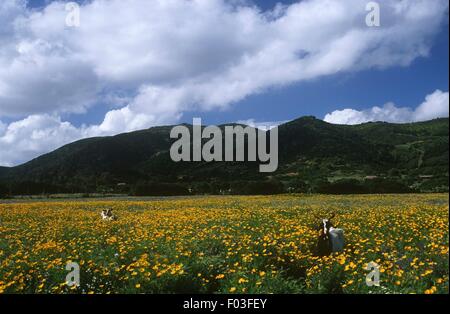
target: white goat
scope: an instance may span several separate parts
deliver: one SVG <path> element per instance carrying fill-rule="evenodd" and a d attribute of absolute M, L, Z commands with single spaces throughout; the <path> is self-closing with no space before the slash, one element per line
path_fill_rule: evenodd
<path fill-rule="evenodd" d="M 319 256 L 325 256 L 330 254 L 333 252 L 339 252 L 343 250 L 345 244 L 344 237 L 344 233 L 342 229 L 335 228 L 333 224 L 331 223 L 330 219 L 334 218 L 335 214 L 333 214 L 330 218 L 326 219 L 322 219 L 322 223 L 319 228 L 321 232 L 318 239 L 317 250 Z"/>
<path fill-rule="evenodd" d="M 105 220 L 112 221 L 117 219 L 117 217 L 116 216 L 112 214 L 112 209 L 110 209 L 104 210 L 106 209 L 102 210 L 101 215 L 102 219 Z"/>

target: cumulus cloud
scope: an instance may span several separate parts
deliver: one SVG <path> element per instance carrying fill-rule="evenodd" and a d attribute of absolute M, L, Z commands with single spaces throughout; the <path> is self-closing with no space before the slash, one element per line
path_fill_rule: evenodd
<path fill-rule="evenodd" d="M 449 116 L 449 93 L 436 90 L 433 94 L 427 95 L 424 102 L 422 103 L 414 110 L 408 107 L 398 107 L 393 103 L 387 103 L 381 107 L 377 106 L 364 110 L 346 109 L 333 111 L 325 116 L 324 121 L 336 124 L 359 124 L 367 122 L 380 121 L 399 123 L 414 122 L 430 120 L 436 118 Z"/>
<path fill-rule="evenodd" d="M 22 120 L 10 124 L 5 128 L 2 135 L 0 124 L 0 164 L 6 166 L 10 166 L 14 164 L 24 162 L 36 156 L 37 153 L 47 152 L 82 136 L 79 130 L 69 123 L 61 121 L 58 117 L 45 114 L 43 115 L 32 115 Z"/>
<path fill-rule="evenodd" d="M 79 27 L 68 27 L 65 23 L 67 13 L 63 1 L 53 1 L 42 9 L 30 11 L 23 0 L 9 0 L 0 4 L 0 116 L 16 117 L 25 121 L 31 116 L 58 119 L 66 114 L 88 112 L 93 105 L 105 105 L 107 112 L 101 124 L 79 127 L 72 139 L 82 136 L 107 135 L 157 125 L 177 122 L 186 111 L 224 110 L 250 95 L 263 92 L 270 88 L 343 72 L 350 72 L 373 68 L 384 68 L 396 65 L 406 66 L 419 57 L 428 56 L 431 37 L 439 30 L 448 9 L 448 0 L 387 0 L 382 2 L 382 28 L 369 28 L 365 23 L 367 0 L 308 0 L 288 5 L 279 5 L 274 10 L 264 12 L 245 1 L 203 0 L 128 0 L 91 0 L 81 5 L 81 23 Z M 31 153 L 17 151 L 13 145 L 3 146 L 0 152 L 0 163 L 14 164 L 59 145 L 57 140 L 49 139 Z M 25 131 L 24 137 L 33 134 Z"/>
<path fill-rule="evenodd" d="M 416 108 L 413 115 L 413 121 L 423 121 L 432 119 L 440 117 L 449 117 L 449 93 L 440 91 L 441 90 L 436 90 L 433 94 L 427 95 L 425 101 Z"/>

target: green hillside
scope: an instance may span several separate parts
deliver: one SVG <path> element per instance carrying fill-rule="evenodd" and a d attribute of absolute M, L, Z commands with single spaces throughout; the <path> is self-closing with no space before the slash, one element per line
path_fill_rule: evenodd
<path fill-rule="evenodd" d="M 170 127 L 160 127 L 108 137 L 85 139 L 65 146 L 55 151 L 13 168 L 0 168 L 0 194 L 14 194 L 115 192 L 142 195 L 154 194 L 227 193 L 257 194 L 287 192 L 358 193 L 410 192 L 415 191 L 431 192 L 448 191 L 448 140 L 449 122 L 448 118 L 410 124 L 368 123 L 354 126 L 329 124 L 313 117 L 303 117 L 279 126 L 279 169 L 274 173 L 259 173 L 257 162 L 210 163 L 200 162 L 187 162 L 175 163 L 170 159 L 169 150 L 173 141 L 169 137 Z"/>

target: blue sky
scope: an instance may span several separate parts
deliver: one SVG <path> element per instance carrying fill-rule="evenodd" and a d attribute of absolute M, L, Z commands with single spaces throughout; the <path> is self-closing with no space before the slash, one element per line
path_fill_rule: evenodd
<path fill-rule="evenodd" d="M 204 112 L 194 111 L 185 113 L 182 122 L 192 122 L 192 117 L 201 117 L 206 124 L 217 124 L 252 119 L 259 121 L 284 121 L 307 115 L 311 115 L 322 118 L 331 111 L 347 108 L 362 110 L 374 106 L 379 106 L 391 101 L 401 107 L 415 107 L 424 101 L 424 96 L 431 93 L 437 89 L 447 91 L 449 84 L 449 39 L 448 24 L 441 27 L 439 32 L 432 41 L 431 53 L 428 57 L 418 58 L 409 66 L 397 66 L 382 70 L 369 70 L 353 73 L 339 74 L 306 82 L 294 83 L 287 86 L 272 88 L 260 94 L 250 96 L 228 110 L 222 111 Z M 108 109 L 101 106 L 96 106 L 87 114 L 66 116 L 72 123 L 78 126 L 84 123 L 100 123 Z M 277 3 L 290 4 L 295 3 L 295 0 L 283 1 L 263 0 L 252 1 L 263 10 L 271 10 Z M 35 0 L 28 3 L 32 7 L 43 7 L 48 0 Z M 82 0 L 76 1 L 82 4 Z"/>
<path fill-rule="evenodd" d="M 203 122 L 209 124 L 219 124 L 236 121 L 244 121 L 250 119 L 263 122 L 272 121 L 286 121 L 310 114 L 321 119 L 328 113 L 335 110 L 350 108 L 362 110 L 369 107 L 378 106 L 391 102 L 403 107 L 415 107 L 424 101 L 424 96 L 431 93 L 437 89 L 448 91 L 449 81 L 449 39 L 448 27 L 443 27 L 433 42 L 433 46 L 429 57 L 420 58 L 416 60 L 409 66 L 399 66 L 382 70 L 370 70 L 347 74 L 340 74 L 307 82 L 295 83 L 288 86 L 275 88 L 260 94 L 251 96 L 241 101 L 233 109 L 217 112 L 188 112 L 182 121 L 191 123 L 193 117 L 201 117 Z M 84 123 L 100 123 L 105 115 L 105 108 L 97 107 L 88 115 L 75 115 L 69 117 L 77 125 Z"/>
<path fill-rule="evenodd" d="M 415 107 L 424 100 L 424 95 L 430 94 L 437 89 L 448 91 L 449 81 L 449 38 L 448 28 L 444 27 L 436 38 L 429 57 L 417 59 L 410 66 L 404 67 L 400 66 L 383 70 L 371 70 L 350 74 L 336 75 L 307 82 L 296 83 L 287 87 L 277 88 L 262 94 L 250 97 L 230 111 L 203 115 L 208 123 L 214 124 L 226 121 L 244 120 L 252 118 L 258 121 L 283 121 L 306 115 L 311 115 L 322 118 L 331 111 L 347 108 L 360 109 L 382 105 L 388 102 L 393 102 L 402 107 Z"/>
<path fill-rule="evenodd" d="M 80 1 L 80 23 L 76 28 L 67 24 L 68 11 L 62 1 L 32 0 L 24 7 L 21 0 L 11 0 L 0 5 L 0 123 L 0 165 L 16 165 L 78 139 L 95 136 L 106 136 L 161 125 L 191 122 L 193 117 L 201 117 L 204 124 L 220 124 L 238 121 L 256 125 L 263 123 L 274 124 L 310 114 L 331 123 L 354 124 L 370 121 L 409 122 L 448 116 L 448 35 L 448 1 L 388 0 L 380 2 L 381 27 L 371 28 L 365 24 L 367 0 L 328 1 L 322 0 L 282 1 L 283 6 L 275 6 L 281 1 L 253 0 L 259 9 L 242 0 L 177 1 L 163 2 L 154 0 L 112 1 Z"/>

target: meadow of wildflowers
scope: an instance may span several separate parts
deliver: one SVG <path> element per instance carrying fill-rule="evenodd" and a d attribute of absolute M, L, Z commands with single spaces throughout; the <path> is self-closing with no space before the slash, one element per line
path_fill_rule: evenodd
<path fill-rule="evenodd" d="M 77 201 L 15 202 L 0 204 L 0 293 L 303 293 L 448 293 L 449 257 L 448 194 L 419 194 L 415 195 L 387 195 L 335 196 L 313 195 L 247 196 L 212 196 L 140 200 L 128 199 L 97 201 L 81 200 Z M 344 229 L 346 241 L 345 251 L 326 257 L 315 257 L 314 252 L 317 235 L 317 216 L 327 216 L 332 212 L 336 212 L 335 225 Z M 76 262 L 80 268 L 80 285 L 68 286 L 66 264 Z M 380 284 L 371 286 L 366 283 L 369 262 L 378 265 Z M 119 218 L 115 221 L 104 221 L 100 219 L 99 211 L 111 207 Z"/>

